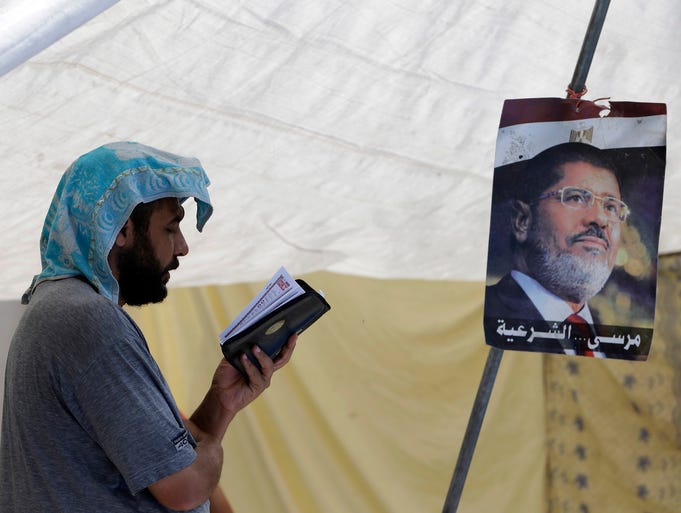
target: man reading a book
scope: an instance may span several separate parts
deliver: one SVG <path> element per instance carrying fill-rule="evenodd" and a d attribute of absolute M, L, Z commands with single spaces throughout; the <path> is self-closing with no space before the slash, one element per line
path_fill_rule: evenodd
<path fill-rule="evenodd" d="M 166 283 L 189 249 L 179 225 L 184 216 L 183 200 L 194 197 L 197 204 L 197 228 L 200 232 L 213 211 L 207 189 L 209 181 L 199 161 L 130 142 L 104 145 L 78 158 L 62 177 L 46 217 L 40 240 L 42 270 L 33 280 L 23 299 L 27 306 L 13 338 L 8 356 L 0 449 L 0 510 L 14 513 L 90 511 L 125 512 L 209 511 L 208 500 L 218 484 L 223 460 L 221 440 L 234 416 L 268 387 L 273 373 L 288 362 L 296 343 L 293 335 L 274 361 L 256 347 L 252 348 L 260 369 L 244 357 L 247 380 L 223 358 L 202 403 L 184 422 L 165 380 L 148 349 L 144 336 L 122 307 L 162 301 L 167 294 Z"/>

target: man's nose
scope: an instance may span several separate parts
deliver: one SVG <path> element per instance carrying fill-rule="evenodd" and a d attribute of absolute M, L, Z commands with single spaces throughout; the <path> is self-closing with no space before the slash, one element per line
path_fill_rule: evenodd
<path fill-rule="evenodd" d="M 179 230 L 175 246 L 175 256 L 185 256 L 188 254 L 189 250 L 188 244 L 182 232 Z"/>
<path fill-rule="evenodd" d="M 614 222 L 608 214 L 605 209 L 604 202 L 599 198 L 594 198 L 593 204 L 587 208 L 589 218 L 589 222 L 595 222 L 602 226 L 605 226 Z"/>

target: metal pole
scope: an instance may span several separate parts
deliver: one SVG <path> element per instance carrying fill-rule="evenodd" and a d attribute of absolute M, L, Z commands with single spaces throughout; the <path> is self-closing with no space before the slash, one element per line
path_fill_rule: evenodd
<path fill-rule="evenodd" d="M 503 353 L 502 349 L 491 346 L 489 352 L 481 380 L 471 413 L 449 489 L 442 513 L 452 513 L 456 512 L 481 427 Z"/>
<path fill-rule="evenodd" d="M 609 5 L 610 0 L 596 0 L 592 14 L 573 75 L 572 79 L 569 86 L 570 90 L 579 95 L 585 90 L 586 84 L 586 80 L 597 44 L 599 39 Z M 569 93 L 567 97 L 572 97 Z"/>
<path fill-rule="evenodd" d="M 501 359 L 504 350 L 494 347 L 490 347 L 486 363 L 459 454 L 442 513 L 456 513 L 479 434 Z M 592 14 L 569 88 L 580 96 L 585 90 L 586 80 L 609 5 L 610 0 L 596 0 Z"/>

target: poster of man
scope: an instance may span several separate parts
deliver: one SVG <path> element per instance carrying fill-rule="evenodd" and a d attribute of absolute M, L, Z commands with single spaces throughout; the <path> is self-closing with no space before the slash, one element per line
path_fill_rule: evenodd
<path fill-rule="evenodd" d="M 496 148 L 484 313 L 486 343 L 499 348 L 629 360 L 646 360 L 651 349 L 655 307 L 658 245 L 664 180 L 666 140 L 666 105 L 653 103 L 612 102 L 605 106 L 583 100 L 546 98 L 505 101 Z"/>

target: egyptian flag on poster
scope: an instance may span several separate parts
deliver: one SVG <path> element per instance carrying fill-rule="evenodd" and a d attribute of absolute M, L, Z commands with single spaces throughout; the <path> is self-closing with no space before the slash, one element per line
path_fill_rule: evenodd
<path fill-rule="evenodd" d="M 502 112 L 495 157 L 484 316 L 485 342 L 497 348 L 631 360 L 646 360 L 651 348 L 655 310 L 658 252 L 666 153 L 666 104 L 656 103 L 589 101 L 578 99 L 543 98 L 506 100 Z"/>

